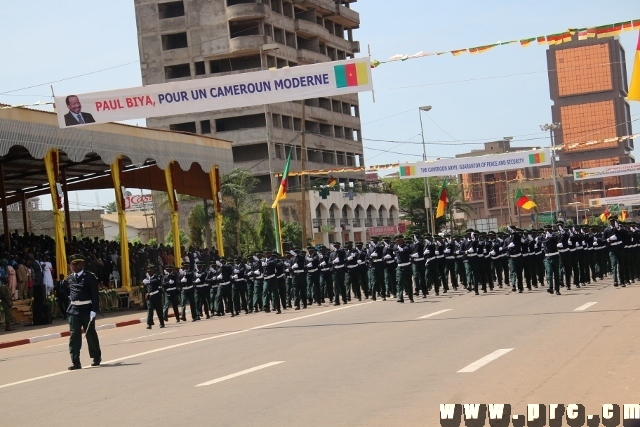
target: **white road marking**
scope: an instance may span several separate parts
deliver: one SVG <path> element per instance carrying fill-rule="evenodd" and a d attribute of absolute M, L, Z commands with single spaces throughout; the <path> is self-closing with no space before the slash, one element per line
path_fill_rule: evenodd
<path fill-rule="evenodd" d="M 286 362 L 282 361 L 275 361 L 277 362 L 272 362 L 258 366 L 245 370 L 232 374 L 215 379 L 204 383 L 199 384 L 194 387 L 208 386 L 214 384 L 234 378 L 273 366 Z"/>
<path fill-rule="evenodd" d="M 309 315 L 299 317 L 269 324 L 247 329 L 226 333 L 199 339 L 171 345 L 114 359 L 107 361 L 103 361 L 102 365 L 112 364 L 146 355 L 160 352 L 189 345 L 213 340 L 229 336 L 245 333 L 250 331 L 284 323 L 316 316 L 330 313 L 335 311 L 362 306 L 373 303 L 373 301 L 370 302 L 350 305 Z M 0 389 L 48 378 L 76 371 L 70 371 L 66 370 L 51 374 L 0 385 Z M 92 366 L 83 369 L 95 369 Z"/>
<path fill-rule="evenodd" d="M 469 365 L 458 371 L 458 373 L 467 373 L 474 372 L 485 365 L 491 362 L 513 350 L 513 348 L 508 349 L 501 349 L 497 350 L 490 354 L 474 362 Z"/>
<path fill-rule="evenodd" d="M 29 338 L 30 342 L 30 343 L 34 343 L 53 339 L 60 338 L 60 333 L 53 333 L 55 334 L 51 334 L 39 336 L 31 338 Z"/>
<path fill-rule="evenodd" d="M 177 331 L 175 330 L 169 330 L 171 331 L 167 331 L 159 333 L 147 335 L 128 339 L 122 341 L 125 342 L 126 342 L 139 339 L 155 336 L 170 333 Z"/>
<path fill-rule="evenodd" d="M 587 309 L 596 304 L 598 303 L 596 302 L 589 302 L 575 309 L 574 311 L 583 311 Z"/>
<path fill-rule="evenodd" d="M 64 345 L 68 345 L 68 342 L 63 343 L 54 345 L 47 346 L 43 348 L 50 348 Z"/>
<path fill-rule="evenodd" d="M 418 319 L 422 319 L 429 318 L 443 313 L 453 310 L 451 309 L 445 309 L 425 315 L 418 318 Z"/>

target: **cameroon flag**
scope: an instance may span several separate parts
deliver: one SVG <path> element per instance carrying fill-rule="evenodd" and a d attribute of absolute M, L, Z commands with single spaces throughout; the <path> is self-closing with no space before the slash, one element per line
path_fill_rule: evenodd
<path fill-rule="evenodd" d="M 521 189 L 518 189 L 515 196 L 515 202 L 516 206 L 529 210 L 538 206 L 535 203 L 522 193 Z"/>
<path fill-rule="evenodd" d="M 436 215 L 436 219 L 445 215 L 445 210 L 449 202 L 448 196 L 446 178 L 443 182 L 439 197 Z"/>
<path fill-rule="evenodd" d="M 288 156 L 283 173 L 281 182 L 278 193 L 271 207 L 274 209 L 278 206 L 279 200 L 286 199 L 288 175 L 290 166 L 291 156 L 293 148 L 289 152 Z"/>
<path fill-rule="evenodd" d="M 628 96 L 628 100 L 635 101 L 640 101 L 640 33 L 639 35 L 638 44 L 636 49 L 634 66 L 629 89 Z"/>

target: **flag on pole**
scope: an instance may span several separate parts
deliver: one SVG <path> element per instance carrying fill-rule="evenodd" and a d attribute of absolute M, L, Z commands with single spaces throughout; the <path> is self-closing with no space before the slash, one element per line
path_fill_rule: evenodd
<path fill-rule="evenodd" d="M 635 54 L 635 59 L 633 71 L 629 88 L 628 96 L 628 100 L 633 101 L 640 101 L 640 32 L 639 34 L 638 43 Z"/>
<path fill-rule="evenodd" d="M 447 183 L 445 178 L 443 182 L 438 201 L 436 216 L 436 219 L 445 215 L 445 210 L 449 202 L 447 188 Z"/>
<path fill-rule="evenodd" d="M 628 213 L 627 210 L 622 210 L 620 213 L 619 218 L 621 221 L 625 221 L 628 217 Z"/>
<path fill-rule="evenodd" d="M 526 196 L 523 193 L 521 189 L 516 190 L 515 198 L 515 202 L 516 206 L 529 210 L 533 208 L 537 207 L 536 203 L 531 200 Z"/>
<path fill-rule="evenodd" d="M 289 153 L 284 169 L 282 178 L 278 193 L 271 207 L 274 209 L 278 206 L 279 200 L 286 199 L 287 187 L 287 182 L 290 165 L 293 148 L 292 148 Z"/>
<path fill-rule="evenodd" d="M 605 210 L 600 216 L 600 220 L 604 223 L 606 223 L 607 220 L 611 213 L 608 206 L 607 206 Z"/>
<path fill-rule="evenodd" d="M 337 179 L 332 176 L 331 175 L 327 183 L 328 188 L 329 187 L 334 187 L 338 184 Z"/>

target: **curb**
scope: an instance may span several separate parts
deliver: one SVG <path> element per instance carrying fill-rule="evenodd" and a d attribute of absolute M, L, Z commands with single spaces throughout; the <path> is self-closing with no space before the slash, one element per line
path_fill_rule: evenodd
<path fill-rule="evenodd" d="M 70 336 L 69 330 L 57 333 L 49 334 L 28 338 L 4 342 L 0 342 L 0 349 L 1 349 L 19 346 L 27 344 L 41 342 L 53 339 Z M 114 323 L 96 326 L 96 331 L 128 326 L 146 322 L 146 317 L 144 318 L 136 319 Z M 168 314 L 169 318 L 175 317 L 173 313 Z"/>

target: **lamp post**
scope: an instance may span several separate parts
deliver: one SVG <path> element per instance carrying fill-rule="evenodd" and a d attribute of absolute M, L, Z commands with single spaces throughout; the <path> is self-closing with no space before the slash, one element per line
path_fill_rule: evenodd
<path fill-rule="evenodd" d="M 269 111 L 267 104 L 264 104 L 264 108 L 266 131 L 267 147 L 268 151 L 270 188 L 272 193 L 272 199 L 275 195 L 273 178 L 272 157 L 272 153 L 270 137 L 270 127 L 271 123 Z M 260 58 L 261 70 L 268 69 L 268 61 L 265 62 L 266 52 L 278 50 L 279 49 L 279 45 L 275 43 L 271 43 L 269 44 L 264 44 L 260 46 Z M 286 153 L 286 146 L 285 151 Z"/>
<path fill-rule="evenodd" d="M 558 184 L 557 175 L 556 160 L 555 143 L 554 136 L 553 132 L 561 127 L 561 122 L 556 123 L 540 125 L 540 129 L 543 131 L 549 131 L 550 135 L 551 143 L 551 156 L 552 174 L 554 186 L 555 200 L 555 210 L 556 218 L 557 220 L 559 209 L 559 199 Z"/>
<path fill-rule="evenodd" d="M 427 226 L 428 231 L 435 234 L 435 224 L 431 210 L 431 199 L 430 186 L 429 182 L 428 177 L 424 177 L 424 189 L 426 197 L 425 198 L 425 211 L 428 215 Z M 424 136 L 424 132 L 421 111 L 427 112 L 431 110 L 432 106 L 428 105 L 426 106 L 419 107 L 419 114 L 421 130 L 422 141 L 423 149 L 423 160 L 425 163 L 427 159 L 426 152 L 426 145 Z"/>

